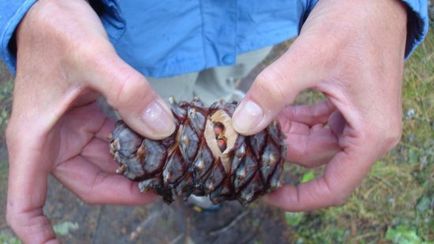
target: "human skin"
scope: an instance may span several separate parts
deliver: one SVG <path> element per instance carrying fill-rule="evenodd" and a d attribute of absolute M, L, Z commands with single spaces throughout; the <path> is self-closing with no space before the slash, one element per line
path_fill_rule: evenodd
<path fill-rule="evenodd" d="M 49 221 L 43 214 L 42 208 L 46 200 L 47 178 L 50 173 L 84 201 L 90 203 L 142 204 L 152 201 L 153 195 L 139 193 L 134 183 L 114 174 L 115 164 L 108 153 L 106 136 L 113 127 L 113 123 L 96 107 L 95 100 L 101 93 L 129 125 L 142 134 L 154 138 L 163 138 L 174 130 L 172 119 L 164 103 L 148 85 L 145 78 L 117 57 L 97 17 L 85 0 L 39 0 L 24 18 L 17 32 L 17 74 L 15 82 L 13 110 L 7 131 L 7 139 L 10 163 L 7 208 L 7 221 L 22 240 L 33 243 L 57 242 Z M 398 141 L 401 129 L 400 83 L 402 76 L 406 26 L 405 9 L 395 0 L 372 1 L 360 0 L 321 0 L 310 15 L 301 33 L 288 52 L 261 73 L 234 117 L 234 125 L 241 133 L 250 134 L 262 129 L 272 119 L 278 116 L 287 135 L 289 158 L 311 168 L 328 162 L 324 176 L 312 182 L 295 187 L 285 186 L 267 198 L 270 203 L 288 210 L 308 210 L 342 203 L 367 173 L 372 163 Z M 324 93 L 329 100 L 316 106 L 290 106 L 295 96 L 305 88 L 314 88 Z M 243 114 L 243 108 L 259 115 L 258 127 L 245 128 L 245 119 L 256 119 Z M 258 113 L 255 108 L 243 106 L 248 100 L 253 101 L 266 112 Z M 167 121 L 160 127 L 154 128 L 152 121 Z M 148 109 L 154 100 L 159 102 L 156 110 Z"/>
<path fill-rule="evenodd" d="M 401 135 L 401 88 L 406 40 L 407 16 L 405 8 L 400 1 L 392 0 L 371 1 L 361 0 L 320 0 L 303 26 L 301 33 L 284 55 L 261 72 L 233 115 L 234 129 L 243 134 L 252 134 L 262 129 L 274 118 L 278 117 L 287 136 L 288 159 L 306 167 L 315 167 L 326 164 L 323 174 L 312 181 L 295 186 L 287 184 L 265 198 L 268 203 L 290 211 L 303 211 L 343 204 L 353 191 L 362 181 L 375 161 L 398 143 Z M 312 88 L 323 93 L 327 99 L 317 104 L 309 106 L 305 105 L 290 106 L 298 93 L 308 88 Z"/>

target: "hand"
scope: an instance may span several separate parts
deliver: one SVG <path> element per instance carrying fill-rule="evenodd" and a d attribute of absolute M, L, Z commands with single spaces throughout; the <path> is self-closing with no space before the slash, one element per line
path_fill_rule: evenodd
<path fill-rule="evenodd" d="M 153 199 L 153 195 L 140 193 L 135 183 L 114 173 L 116 166 L 108 152 L 107 136 L 113 127 L 113 122 L 102 113 L 96 103 L 96 99 L 103 94 L 111 105 L 117 108 L 122 118 L 132 127 L 144 135 L 153 138 L 162 138 L 171 134 L 175 127 L 172 116 L 167 106 L 150 87 L 144 77 L 120 59 L 108 40 L 100 21 L 86 1 L 52 0 L 39 0 L 32 7 L 17 30 L 17 73 L 15 83 L 13 110 L 7 130 L 7 140 L 10 163 L 7 208 L 7 221 L 19 237 L 26 243 L 56 242 L 49 220 L 44 216 L 42 208 L 46 199 L 47 185 L 47 177 L 51 173 L 64 185 L 85 201 L 89 203 L 136 204 L 148 203 Z"/>
<path fill-rule="evenodd" d="M 287 158 L 307 167 L 312 167 L 327 164 L 322 176 L 312 181 L 296 186 L 284 186 L 268 196 L 268 203 L 290 211 L 310 210 L 322 207 L 342 204 L 367 174 L 372 164 L 399 142 L 401 131 L 401 81 L 403 74 L 403 64 L 406 41 L 406 12 L 400 1 L 392 0 L 372 1 L 322 0 L 317 4 L 304 25 L 300 35 L 285 54 L 259 74 L 256 80 L 234 114 L 233 123 L 236 130 L 243 134 L 252 134 L 262 129 L 273 119 L 278 117 L 287 136 L 288 153 Z M 289 106 L 299 92 L 309 87 L 321 91 L 326 97 L 325 101 L 315 105 Z"/>

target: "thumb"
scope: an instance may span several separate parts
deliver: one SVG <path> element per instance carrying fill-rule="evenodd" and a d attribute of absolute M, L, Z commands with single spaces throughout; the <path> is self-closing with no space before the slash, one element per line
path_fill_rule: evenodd
<path fill-rule="evenodd" d="M 233 126 L 235 130 L 242 134 L 248 135 L 256 133 L 265 128 L 277 115 L 285 106 L 293 102 L 298 93 L 310 86 L 309 81 L 313 81 L 315 77 L 308 77 L 313 75 L 312 71 L 307 69 L 312 66 L 307 61 L 305 57 L 299 59 L 300 56 L 293 51 L 289 51 L 280 58 L 263 70 L 256 78 L 244 99 L 240 103 L 233 115 Z"/>
<path fill-rule="evenodd" d="M 145 77 L 122 60 L 114 51 L 107 54 L 98 55 L 96 62 L 95 69 L 88 73 L 87 79 L 92 87 L 103 94 L 111 106 L 117 109 L 122 119 L 137 132 L 147 137 L 154 139 L 160 139 L 168 136 L 174 132 L 175 128 L 174 118 L 169 107 L 163 100 L 151 87 Z"/>

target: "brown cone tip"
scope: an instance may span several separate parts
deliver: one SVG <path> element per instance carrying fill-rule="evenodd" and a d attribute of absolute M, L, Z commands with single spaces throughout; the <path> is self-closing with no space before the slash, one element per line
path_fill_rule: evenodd
<path fill-rule="evenodd" d="M 190 102 L 176 102 L 172 97 L 170 101 L 172 113 L 176 119 L 177 128 L 174 134 L 162 140 L 155 140 L 144 138 L 130 129 L 124 122 L 118 120 L 110 138 L 110 151 L 119 166 L 116 172 L 138 182 L 139 190 L 144 191 L 151 190 L 162 196 L 165 202 L 169 203 L 180 196 L 186 199 L 192 194 L 199 196 L 208 196 L 212 202 L 219 203 L 228 200 L 237 200 L 242 204 L 248 204 L 264 194 L 271 191 L 279 186 L 283 167 L 285 147 L 284 138 L 277 121 L 273 121 L 266 129 L 252 136 L 244 136 L 237 133 L 232 127 L 231 117 L 238 103 L 217 102 L 206 108 L 198 98 Z"/>

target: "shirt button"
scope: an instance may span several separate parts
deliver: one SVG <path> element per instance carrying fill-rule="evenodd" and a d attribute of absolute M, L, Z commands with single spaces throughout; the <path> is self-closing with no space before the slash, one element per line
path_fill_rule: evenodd
<path fill-rule="evenodd" d="M 231 54 L 227 54 L 223 56 L 222 59 L 223 64 L 229 65 L 234 63 L 235 61 L 235 56 Z"/>

